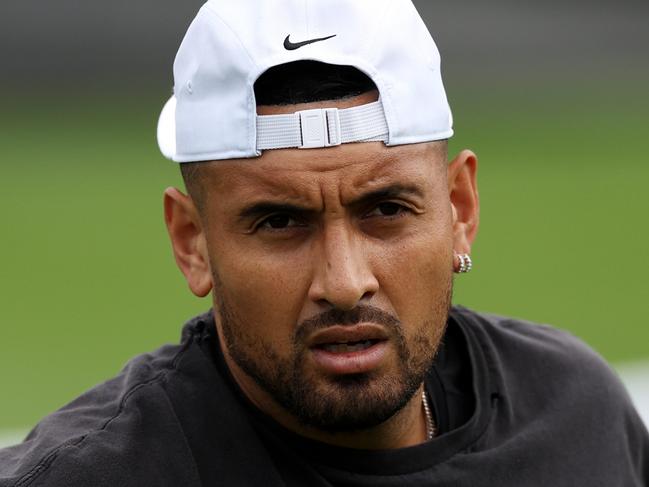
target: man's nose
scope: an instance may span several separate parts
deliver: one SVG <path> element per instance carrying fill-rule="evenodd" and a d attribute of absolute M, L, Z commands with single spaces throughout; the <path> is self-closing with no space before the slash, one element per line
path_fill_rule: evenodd
<path fill-rule="evenodd" d="M 372 297 L 378 290 L 379 284 L 371 268 L 367 251 L 361 236 L 355 235 L 353 230 L 344 222 L 340 221 L 323 229 L 314 249 L 314 275 L 309 292 L 309 298 L 317 304 L 346 310 L 352 309 L 358 305 L 361 300 Z"/>

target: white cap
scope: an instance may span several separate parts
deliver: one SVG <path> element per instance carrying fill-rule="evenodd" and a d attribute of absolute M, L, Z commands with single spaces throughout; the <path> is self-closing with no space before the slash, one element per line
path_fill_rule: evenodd
<path fill-rule="evenodd" d="M 158 142 L 163 155 L 177 162 L 189 162 L 258 157 L 265 149 L 326 147 L 343 143 L 383 140 L 389 146 L 447 139 L 452 136 L 452 117 L 441 78 L 439 52 L 424 23 L 410 0 L 208 0 L 190 26 L 177 54 L 174 65 L 174 94 L 162 111 L 158 127 Z M 304 111 L 289 115 L 257 116 L 254 85 L 258 77 L 271 67 L 299 60 L 312 60 L 331 64 L 352 66 L 369 75 L 381 94 L 378 102 L 343 110 L 329 109 Z"/>

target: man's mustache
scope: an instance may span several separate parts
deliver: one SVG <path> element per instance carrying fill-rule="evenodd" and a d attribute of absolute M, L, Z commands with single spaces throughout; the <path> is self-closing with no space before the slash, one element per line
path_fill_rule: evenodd
<path fill-rule="evenodd" d="M 303 321 L 298 327 L 295 334 L 294 343 L 302 343 L 311 334 L 319 329 L 337 325 L 348 326 L 354 325 L 360 323 L 373 323 L 385 326 L 389 330 L 393 331 L 401 326 L 401 322 L 394 316 L 378 308 L 364 305 L 355 307 L 351 310 L 343 310 L 334 308 Z"/>

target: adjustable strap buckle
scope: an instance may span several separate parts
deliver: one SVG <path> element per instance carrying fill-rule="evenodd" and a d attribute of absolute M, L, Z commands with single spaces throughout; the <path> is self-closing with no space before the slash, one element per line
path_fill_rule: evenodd
<path fill-rule="evenodd" d="M 317 109 L 298 111 L 302 144 L 299 148 L 303 149 L 320 148 L 341 145 L 342 141 L 340 117 L 337 108 L 328 108 L 326 109 Z"/>

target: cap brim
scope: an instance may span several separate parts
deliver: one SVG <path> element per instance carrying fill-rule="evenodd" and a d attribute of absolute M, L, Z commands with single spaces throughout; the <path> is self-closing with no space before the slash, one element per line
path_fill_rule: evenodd
<path fill-rule="evenodd" d="M 157 139 L 160 151 L 168 159 L 174 160 L 176 156 L 176 99 L 173 95 L 166 103 L 163 108 L 158 121 L 157 134 Z"/>

